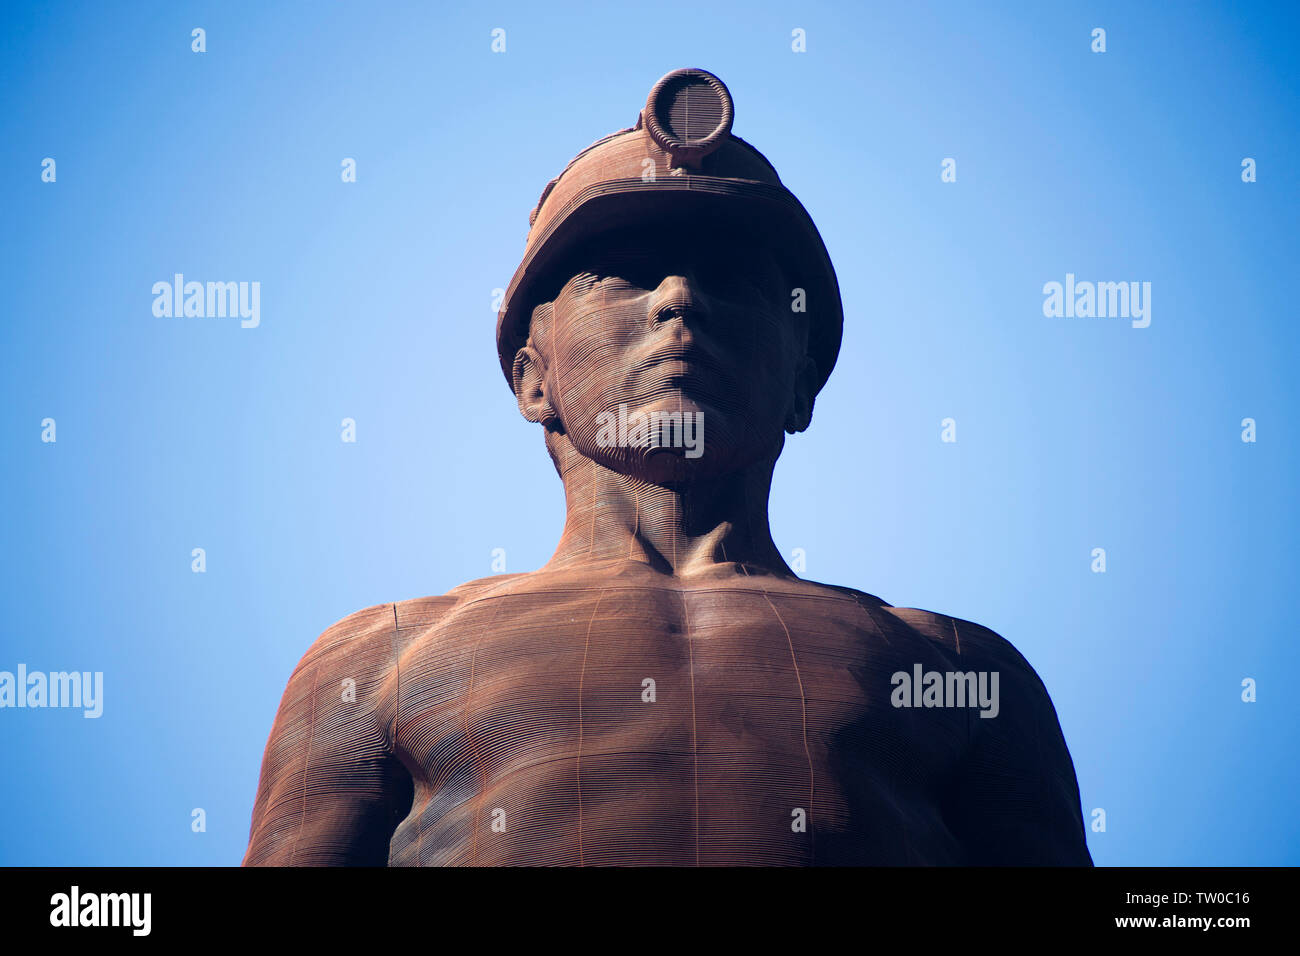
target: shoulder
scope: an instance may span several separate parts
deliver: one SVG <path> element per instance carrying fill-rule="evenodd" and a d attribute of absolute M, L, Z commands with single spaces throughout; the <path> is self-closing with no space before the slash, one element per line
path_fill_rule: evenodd
<path fill-rule="evenodd" d="M 988 627 L 952 616 L 914 608 L 889 608 L 888 613 L 907 627 L 944 651 L 960 672 L 987 674 L 991 685 L 997 687 L 1003 721 L 978 721 L 981 730 L 992 732 L 1023 726 L 1059 726 L 1058 717 L 1045 684 L 1024 655 L 1008 640 Z"/>
<path fill-rule="evenodd" d="M 969 662 L 991 662 L 1013 667 L 1029 668 L 1028 663 L 1012 643 L 990 628 L 974 622 L 918 608 L 888 607 L 887 612 L 904 625 L 929 640 Z"/>
<path fill-rule="evenodd" d="M 323 666 L 331 666 L 355 657 L 390 640 L 394 632 L 394 603 L 375 605 L 347 615 L 327 627 L 306 650 L 290 678 L 290 683 Z"/>
<path fill-rule="evenodd" d="M 963 672 L 973 671 L 996 676 L 1004 701 L 1019 701 L 1018 712 L 1031 719 L 1042 719 L 1048 712 L 1055 720 L 1055 713 L 1042 680 L 1026 658 L 1011 642 L 989 627 L 950 615 L 917 608 L 895 607 L 878 601 L 873 607 L 876 619 L 883 619 L 887 639 L 901 631 L 941 652 L 954 668 Z"/>
<path fill-rule="evenodd" d="M 435 626 L 456 608 L 505 586 L 509 580 L 520 578 L 520 574 L 499 574 L 465 583 L 443 594 L 374 605 L 349 614 L 330 625 L 319 635 L 305 653 L 294 674 L 315 665 L 347 660 L 361 664 L 372 657 L 376 662 L 390 658 L 405 640 L 409 631 Z"/>
<path fill-rule="evenodd" d="M 350 613 L 326 627 L 304 652 L 289 678 L 282 702 L 282 716 L 307 718 L 320 708 L 310 702 L 327 703 L 339 699 L 358 703 L 357 711 L 385 711 L 396 688 L 394 682 L 403 652 L 420 634 L 437 625 L 460 606 L 502 585 L 506 579 L 517 575 L 499 575 L 466 583 L 441 595 L 378 604 Z"/>

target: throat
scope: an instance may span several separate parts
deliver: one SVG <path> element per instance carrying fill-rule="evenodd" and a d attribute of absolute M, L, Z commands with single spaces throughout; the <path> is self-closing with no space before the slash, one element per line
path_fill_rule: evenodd
<path fill-rule="evenodd" d="M 718 481 L 699 481 L 676 487 L 660 485 L 613 471 L 588 460 L 583 467 L 565 475 L 566 517 L 564 535 L 546 568 L 551 570 L 621 560 L 639 561 L 667 575 L 692 576 L 736 565 L 746 570 L 793 576 L 771 538 L 767 510 L 772 465 L 732 474 Z"/>

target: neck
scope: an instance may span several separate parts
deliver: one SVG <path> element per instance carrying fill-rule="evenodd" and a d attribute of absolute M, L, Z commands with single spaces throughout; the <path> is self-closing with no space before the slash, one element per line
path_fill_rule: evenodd
<path fill-rule="evenodd" d="M 767 508 L 774 459 L 720 478 L 670 488 L 616 472 L 585 458 L 570 458 L 562 472 L 567 504 L 565 530 L 556 551 L 546 566 L 549 570 L 617 560 L 640 561 L 671 575 L 689 575 L 728 565 L 742 565 L 751 570 L 793 576 L 770 537 Z"/>

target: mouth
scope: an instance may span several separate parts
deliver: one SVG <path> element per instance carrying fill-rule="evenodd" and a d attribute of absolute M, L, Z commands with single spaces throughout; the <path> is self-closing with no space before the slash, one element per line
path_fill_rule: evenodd
<path fill-rule="evenodd" d="M 725 377 L 723 371 L 712 357 L 698 347 L 670 346 L 657 349 L 655 353 L 635 367 L 634 374 L 639 378 L 668 383 L 718 385 Z"/>
<path fill-rule="evenodd" d="M 650 380 L 685 384 L 690 383 L 706 383 L 716 381 L 716 375 L 712 374 L 700 362 L 687 359 L 665 358 L 655 362 L 641 372 L 641 377 Z"/>
<path fill-rule="evenodd" d="M 727 389 L 719 374 L 711 368 L 700 363 L 676 359 L 664 359 L 647 366 L 635 376 L 638 394 L 647 399 L 663 400 L 669 396 L 676 395 L 675 403 L 685 401 L 693 405 L 699 402 L 713 403 L 724 395 Z"/>

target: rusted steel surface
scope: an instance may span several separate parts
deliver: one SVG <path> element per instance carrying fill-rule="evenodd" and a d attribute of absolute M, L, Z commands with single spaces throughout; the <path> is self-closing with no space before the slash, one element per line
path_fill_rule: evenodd
<path fill-rule="evenodd" d="M 787 566 L 769 534 L 767 504 L 772 472 L 787 433 L 803 432 L 838 352 L 843 316 L 833 267 L 812 221 L 760 153 L 730 134 L 734 105 L 722 82 L 702 71 L 677 71 L 657 83 L 635 126 L 586 149 L 547 189 L 533 215 L 524 257 L 499 314 L 500 362 L 526 418 L 539 424 L 566 491 L 566 526 L 555 554 L 541 570 L 474 580 L 444 595 L 371 607 L 334 624 L 312 646 L 290 679 L 266 749 L 246 865 L 576 865 L 1089 864 L 1074 770 L 1049 695 L 1029 665 L 1008 642 L 979 624 L 888 604 L 862 591 L 803 580 Z M 995 691 L 992 700 L 953 702 L 953 685 Z"/>

